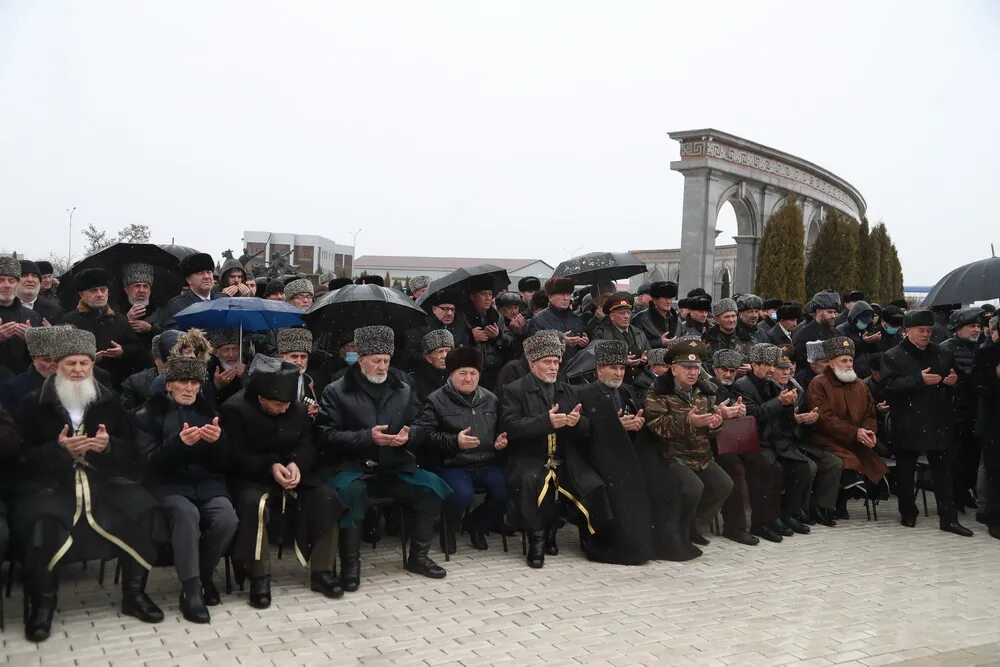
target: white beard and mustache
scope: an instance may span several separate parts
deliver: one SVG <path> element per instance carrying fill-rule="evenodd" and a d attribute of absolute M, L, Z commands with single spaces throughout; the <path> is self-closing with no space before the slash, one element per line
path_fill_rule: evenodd
<path fill-rule="evenodd" d="M 856 373 L 853 369 L 844 371 L 836 369 L 833 369 L 836 378 L 840 381 L 846 383 L 851 383 L 856 381 L 857 377 Z"/>
<path fill-rule="evenodd" d="M 97 399 L 97 384 L 95 379 L 92 377 L 76 382 L 55 374 L 55 390 L 60 402 L 69 413 L 82 412 Z"/>
<path fill-rule="evenodd" d="M 608 388 L 612 389 L 616 389 L 620 388 L 623 383 L 623 380 L 613 380 L 610 379 L 606 380 L 600 380 L 601 383 Z"/>
<path fill-rule="evenodd" d="M 380 375 L 370 375 L 362 371 L 362 375 L 364 376 L 366 380 L 373 384 L 378 385 L 383 384 L 387 380 L 388 374 Z"/>
<path fill-rule="evenodd" d="M 18 288 L 18 295 L 22 302 L 33 303 L 36 301 L 40 293 L 40 287 L 30 289 L 22 287 Z"/>
<path fill-rule="evenodd" d="M 130 298 L 129 301 L 132 306 L 137 306 L 148 307 L 150 303 L 150 299 L 148 298 L 143 299 L 135 298 L 136 299 Z"/>

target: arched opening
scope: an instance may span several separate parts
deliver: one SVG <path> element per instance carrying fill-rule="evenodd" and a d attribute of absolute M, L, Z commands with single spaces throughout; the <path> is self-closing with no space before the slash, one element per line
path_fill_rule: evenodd
<path fill-rule="evenodd" d="M 739 234 L 739 229 L 736 210 L 730 201 L 725 201 L 720 208 L 716 223 L 716 233 L 715 246 L 736 244 L 735 237 Z"/>
<path fill-rule="evenodd" d="M 819 213 L 816 213 L 807 225 L 806 238 L 806 256 L 808 257 L 811 251 L 813 245 L 818 237 L 821 225 Z"/>
<path fill-rule="evenodd" d="M 716 291 L 716 298 L 729 298 L 732 292 L 731 275 L 728 266 L 723 266 L 717 275 L 715 293 Z"/>

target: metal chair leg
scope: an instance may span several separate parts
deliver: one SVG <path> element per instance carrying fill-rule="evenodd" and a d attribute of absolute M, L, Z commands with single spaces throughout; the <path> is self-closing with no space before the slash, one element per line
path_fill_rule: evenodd
<path fill-rule="evenodd" d="M 231 563 L 230 558 L 227 554 L 224 558 L 225 582 L 225 588 L 227 595 L 232 594 Z"/>
<path fill-rule="evenodd" d="M 448 534 L 447 510 L 443 506 L 440 512 L 439 527 L 439 539 L 441 548 L 445 555 L 445 561 L 450 563 L 450 555 L 447 542 Z"/>
<path fill-rule="evenodd" d="M 116 566 L 113 579 L 115 585 L 119 584 L 122 572 L 122 568 L 121 559 L 116 560 Z"/>
<path fill-rule="evenodd" d="M 105 575 L 106 561 L 105 559 L 101 559 L 99 567 L 98 580 L 99 585 L 103 588 Z"/>

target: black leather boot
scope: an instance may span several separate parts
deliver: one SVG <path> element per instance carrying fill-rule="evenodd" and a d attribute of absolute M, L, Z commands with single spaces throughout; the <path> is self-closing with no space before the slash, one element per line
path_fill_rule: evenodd
<path fill-rule="evenodd" d="M 783 536 L 779 533 L 769 524 L 765 523 L 753 525 L 750 531 L 753 535 L 775 543 L 779 543 L 783 541 Z"/>
<path fill-rule="evenodd" d="M 162 610 L 155 605 L 145 592 L 149 572 L 130 557 L 122 557 L 122 597 L 121 610 L 122 614 L 134 617 L 143 622 L 150 623 L 159 623 L 165 618 Z"/>
<path fill-rule="evenodd" d="M 360 584 L 360 572 L 361 566 L 360 551 L 362 532 L 362 526 L 356 525 L 349 528 L 340 529 L 339 550 L 341 562 L 341 580 L 344 590 L 348 592 L 358 591 Z"/>
<path fill-rule="evenodd" d="M 339 598 L 343 596 L 345 591 L 339 578 L 338 580 L 335 570 L 327 572 L 313 572 L 310 576 L 310 586 L 312 591 L 321 593 L 325 596 L 331 598 Z"/>
<path fill-rule="evenodd" d="M 811 530 L 808 525 L 805 524 L 798 519 L 789 514 L 781 516 L 781 522 L 795 533 L 802 534 L 809 534 Z"/>
<path fill-rule="evenodd" d="M 248 601 L 251 606 L 258 609 L 267 609 L 271 604 L 270 575 L 265 575 L 258 577 L 251 577 L 249 590 Z"/>
<path fill-rule="evenodd" d="M 962 525 L 957 519 L 956 505 L 952 503 L 946 503 L 938 502 L 939 526 L 942 531 L 949 532 L 960 536 L 967 537 L 973 536 L 973 531 Z"/>
<path fill-rule="evenodd" d="M 544 530 L 536 530 L 527 533 L 528 542 L 527 555 L 527 562 L 530 567 L 535 568 L 541 568 L 544 566 L 545 554 L 545 547 L 546 535 Z"/>
<path fill-rule="evenodd" d="M 32 642 L 41 642 L 48 639 L 57 604 L 58 580 L 56 574 L 43 567 L 30 571 L 26 580 L 26 584 L 29 607 L 25 624 L 25 638 Z"/>
<path fill-rule="evenodd" d="M 419 514 L 414 517 L 410 540 L 409 555 L 405 567 L 407 571 L 431 578 L 439 579 L 445 577 L 447 572 L 431 559 L 428 554 L 434 526 L 435 516 L 430 514 Z"/>
<path fill-rule="evenodd" d="M 484 532 L 476 530 L 469 531 L 470 543 L 472 547 L 478 550 L 488 550 L 488 543 Z"/>
<path fill-rule="evenodd" d="M 221 596 L 210 575 L 201 577 L 201 579 L 204 603 L 208 606 L 216 606 L 221 604 Z"/>
<path fill-rule="evenodd" d="M 557 540 L 558 526 L 548 528 L 544 531 L 545 535 L 545 552 L 547 555 L 554 556 L 559 554 L 559 550 Z"/>
<path fill-rule="evenodd" d="M 210 622 L 210 615 L 204 600 L 202 588 L 202 581 L 198 576 L 182 583 L 182 591 L 179 603 L 180 609 L 184 618 L 190 622 L 195 623 L 204 624 Z"/>

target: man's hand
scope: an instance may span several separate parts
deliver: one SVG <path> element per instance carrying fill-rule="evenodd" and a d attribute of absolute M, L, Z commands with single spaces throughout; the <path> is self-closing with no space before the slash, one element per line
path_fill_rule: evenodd
<path fill-rule="evenodd" d="M 24 339 L 27 330 L 31 328 L 31 322 L 29 321 L 25 323 L 15 323 L 14 328 L 14 334 L 19 338 Z"/>
<path fill-rule="evenodd" d="M 114 359 L 122 357 L 124 353 L 123 349 L 121 345 L 114 341 L 110 341 L 110 347 L 103 351 L 103 358 L 110 358 Z"/>
<path fill-rule="evenodd" d="M 621 424 L 626 431 L 633 432 L 640 430 L 644 424 L 643 411 L 640 409 L 638 413 L 625 415 L 622 410 L 619 410 L 618 417 Z"/>
<path fill-rule="evenodd" d="M 814 407 L 811 411 L 804 413 L 795 412 L 794 415 L 796 423 L 809 425 L 814 423 L 818 420 L 819 414 L 818 407 Z"/>
<path fill-rule="evenodd" d="M 13 322 L 3 323 L 3 319 L 0 319 L 0 341 L 6 341 L 16 335 L 16 329 L 17 323 Z"/>
<path fill-rule="evenodd" d="M 549 411 L 549 417 L 551 426 L 555 429 L 559 429 L 565 427 L 567 424 L 567 414 L 558 412 L 559 406 L 555 403 Z"/>
<path fill-rule="evenodd" d="M 882 337 L 881 331 L 876 332 L 876 333 L 868 335 L 862 335 L 863 341 L 870 344 L 876 343 L 880 341 Z"/>
<path fill-rule="evenodd" d="M 952 368 L 950 370 L 948 375 L 943 378 L 942 383 L 947 386 L 954 386 L 958 381 L 958 377 L 956 371 Z"/>
<path fill-rule="evenodd" d="M 487 332 L 484 328 L 480 327 L 474 327 L 472 331 L 473 338 L 475 342 L 485 342 L 489 340 L 489 336 Z"/>
<path fill-rule="evenodd" d="M 130 323 L 134 321 L 141 320 L 145 317 L 146 310 L 146 306 L 140 305 L 133 305 L 126 314 L 127 319 Z"/>
<path fill-rule="evenodd" d="M 371 435 L 373 443 L 378 446 L 391 446 L 396 436 L 385 433 L 389 425 L 377 425 L 371 428 Z"/>
<path fill-rule="evenodd" d="M 249 286 L 244 283 L 239 283 L 237 286 L 239 295 L 245 297 L 254 296 L 255 294 L 253 290 L 251 290 Z"/>
<path fill-rule="evenodd" d="M 192 446 L 201 440 L 202 432 L 200 428 L 196 427 L 191 427 L 188 423 L 184 423 L 179 435 L 179 437 L 182 443 L 188 446 Z"/>
<path fill-rule="evenodd" d="M 290 462 L 286 468 L 288 472 L 292 475 L 289 485 L 286 488 L 290 490 L 296 488 L 301 481 L 301 471 L 295 462 Z"/>
<path fill-rule="evenodd" d="M 941 375 L 937 374 L 931 372 L 931 368 L 929 367 L 921 371 L 921 376 L 923 381 L 925 385 L 932 386 L 939 384 L 943 379 Z"/>
<path fill-rule="evenodd" d="M 314 402 L 307 405 L 307 416 L 311 419 L 315 419 L 319 412 L 319 404 Z"/>
<path fill-rule="evenodd" d="M 570 412 L 566 414 L 567 426 L 572 427 L 576 426 L 580 419 L 581 415 L 582 406 L 579 402 Z"/>
<path fill-rule="evenodd" d="M 408 426 L 403 426 L 400 430 L 397 435 L 393 436 L 393 440 L 390 446 L 402 446 L 406 445 L 409 439 L 410 430 Z"/>
<path fill-rule="evenodd" d="M 627 365 L 630 367 L 634 367 L 641 366 L 645 364 L 645 356 L 638 357 L 630 354 L 627 358 Z"/>
<path fill-rule="evenodd" d="M 473 449 L 479 446 L 480 442 L 478 437 L 470 435 L 471 426 L 459 432 L 457 436 L 457 443 L 459 448 L 464 450 Z"/>
<path fill-rule="evenodd" d="M 288 488 L 287 485 L 291 478 L 291 473 L 285 466 L 279 463 L 274 463 L 271 468 L 272 476 L 276 483 L 283 488 Z"/>
<path fill-rule="evenodd" d="M 890 407 L 887 401 L 883 401 L 876 404 L 876 410 L 881 413 L 885 413 L 889 411 Z"/>
<path fill-rule="evenodd" d="M 209 443 L 214 443 L 221 437 L 222 431 L 219 425 L 219 418 L 215 417 L 211 423 L 203 426 L 200 429 L 202 439 Z"/>
<path fill-rule="evenodd" d="M 687 419 L 692 427 L 697 428 L 716 428 L 721 425 L 722 419 L 721 415 L 710 413 L 703 413 L 700 406 L 695 406 L 689 411 Z"/>
<path fill-rule="evenodd" d="M 874 448 L 876 444 L 876 436 L 874 432 L 868 429 L 858 428 L 856 436 L 856 440 L 861 444 L 869 448 Z"/>
<path fill-rule="evenodd" d="M 780 392 L 778 397 L 779 403 L 785 406 L 794 405 L 798 397 L 798 391 L 794 387 Z"/>
<path fill-rule="evenodd" d="M 74 457 L 78 457 L 88 449 L 90 438 L 84 435 L 78 436 L 69 436 L 69 427 L 65 425 L 57 438 L 58 444 Z"/>
<path fill-rule="evenodd" d="M 234 297 L 238 295 L 240 291 L 239 289 L 239 285 L 232 285 L 224 288 L 221 291 L 223 294 L 229 297 Z"/>
<path fill-rule="evenodd" d="M 217 389 L 221 389 L 229 385 L 237 376 L 237 371 L 234 367 L 223 371 L 221 366 L 216 368 L 214 375 L 213 381 Z"/>
<path fill-rule="evenodd" d="M 737 370 L 737 377 L 741 377 L 746 375 L 752 371 L 751 366 L 747 363 L 740 366 Z"/>
<path fill-rule="evenodd" d="M 508 438 L 506 432 L 501 432 L 496 438 L 494 442 L 494 448 L 497 450 L 502 450 L 506 448 L 508 444 Z"/>
<path fill-rule="evenodd" d="M 148 333 L 152 328 L 151 324 L 143 320 L 131 320 L 129 324 L 132 330 L 137 333 Z"/>
<path fill-rule="evenodd" d="M 746 412 L 746 408 L 741 395 L 735 403 L 731 403 L 730 398 L 718 406 L 719 411 L 724 419 L 730 419 L 745 416 Z"/>
<path fill-rule="evenodd" d="M 498 337 L 500 333 L 499 325 L 495 324 L 491 324 L 484 328 L 485 333 L 486 332 L 488 339 L 494 339 Z"/>
<path fill-rule="evenodd" d="M 663 333 L 660 337 L 660 342 L 662 347 L 667 347 L 671 338 L 672 332 L 668 331 Z"/>
<path fill-rule="evenodd" d="M 109 435 L 104 424 L 99 424 L 98 430 L 94 437 L 90 438 L 88 442 L 88 447 L 90 451 L 101 453 L 108 447 L 109 441 Z"/>
<path fill-rule="evenodd" d="M 525 328 L 527 323 L 525 319 L 521 313 L 518 313 L 516 317 L 512 318 L 508 324 L 508 328 L 516 333 L 521 333 Z"/>

